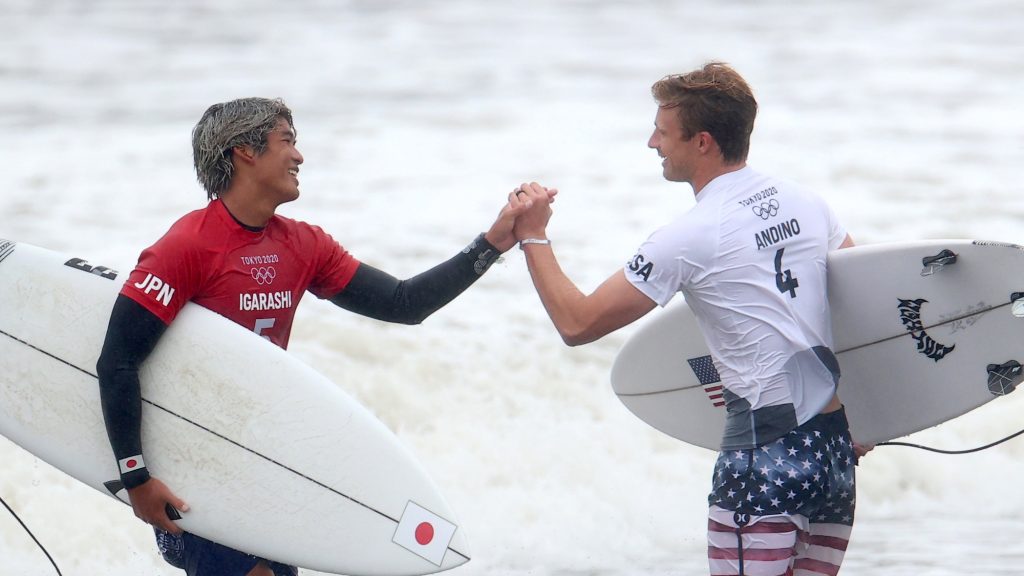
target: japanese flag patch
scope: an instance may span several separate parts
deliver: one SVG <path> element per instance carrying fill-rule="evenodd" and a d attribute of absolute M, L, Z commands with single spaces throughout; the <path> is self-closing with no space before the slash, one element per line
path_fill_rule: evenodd
<path fill-rule="evenodd" d="M 145 464 L 143 458 L 140 453 L 140 455 L 133 456 L 119 460 L 119 469 L 121 474 L 123 474 L 144 468 L 145 468 Z"/>
<path fill-rule="evenodd" d="M 441 566 L 449 544 L 455 533 L 457 526 L 413 502 L 409 501 L 402 515 L 392 541 L 436 565 Z"/>

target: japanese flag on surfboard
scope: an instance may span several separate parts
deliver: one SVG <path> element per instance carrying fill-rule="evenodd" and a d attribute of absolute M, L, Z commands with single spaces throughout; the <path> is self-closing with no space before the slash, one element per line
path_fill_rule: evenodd
<path fill-rule="evenodd" d="M 448 521 L 409 500 L 401 517 L 392 541 L 436 565 L 441 565 L 449 544 L 457 528 L 455 524 Z"/>

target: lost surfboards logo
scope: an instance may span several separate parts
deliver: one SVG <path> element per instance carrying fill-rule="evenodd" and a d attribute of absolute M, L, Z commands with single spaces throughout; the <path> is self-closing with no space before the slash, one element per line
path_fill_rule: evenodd
<path fill-rule="evenodd" d="M 917 343 L 917 351 L 937 362 L 954 350 L 955 345 L 947 346 L 938 342 L 929 336 L 925 330 L 921 318 L 921 305 L 929 301 L 925 299 L 899 299 L 898 307 L 901 321 L 911 336 Z"/>
<path fill-rule="evenodd" d="M 15 247 L 15 243 L 11 241 L 0 239 L 0 261 L 2 261 L 8 257 L 14 251 Z"/>
<path fill-rule="evenodd" d="M 84 259 L 78 258 L 70 258 L 64 265 L 89 273 L 96 275 L 109 280 L 115 280 L 118 274 L 118 271 L 102 266 L 94 266 Z"/>

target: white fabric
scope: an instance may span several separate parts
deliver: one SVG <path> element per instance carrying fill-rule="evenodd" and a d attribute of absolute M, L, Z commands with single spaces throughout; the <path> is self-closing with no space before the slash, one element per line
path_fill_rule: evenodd
<path fill-rule="evenodd" d="M 697 196 L 696 207 L 651 235 L 624 269 L 627 277 L 637 288 L 663 307 L 680 291 L 697 317 L 725 388 L 749 402 L 751 411 L 767 406 L 794 404 L 798 425 L 817 415 L 830 399 L 836 386 L 828 370 L 808 370 L 806 361 L 788 363 L 790 359 L 819 345 L 831 348 L 832 338 L 826 291 L 826 258 L 828 250 L 838 248 L 847 234 L 823 199 L 793 184 L 772 178 L 747 167 L 715 178 Z"/>

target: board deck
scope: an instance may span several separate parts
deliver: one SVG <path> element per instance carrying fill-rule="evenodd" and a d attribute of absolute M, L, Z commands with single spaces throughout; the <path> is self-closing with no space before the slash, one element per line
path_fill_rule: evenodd
<path fill-rule="evenodd" d="M 1024 248 L 1012 244 L 966 240 L 932 240 L 860 246 L 829 253 L 828 280 L 834 343 L 842 374 L 838 392 L 846 408 L 854 439 L 867 445 L 900 437 L 946 422 L 1012 390 L 1021 379 L 1020 363 L 1024 363 L 1024 318 L 1013 315 L 1014 301 L 1024 290 Z M 667 434 L 696 445 L 718 450 L 726 416 L 719 377 L 693 314 L 683 302 L 651 317 L 623 346 L 612 368 L 611 383 L 620 400 L 640 418 Z M 944 249 L 956 254 L 955 262 L 925 266 L 923 260 L 939 256 Z"/>
<path fill-rule="evenodd" d="M 143 397 L 143 439 L 148 467 L 192 508 L 178 523 L 187 531 L 266 558 L 326 572 L 373 575 L 424 574 L 452 568 L 470 560 L 466 541 L 448 505 L 422 467 L 378 419 L 334 384 L 276 346 L 211 311 L 189 303 L 170 326 L 140 372 Z M 0 240 L 0 432 L 33 454 L 96 489 L 126 502 L 104 427 L 95 368 L 113 303 L 123 278 L 116 270 L 22 243 Z"/>

